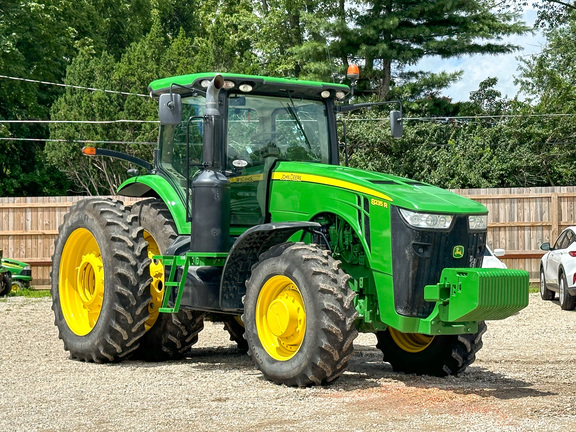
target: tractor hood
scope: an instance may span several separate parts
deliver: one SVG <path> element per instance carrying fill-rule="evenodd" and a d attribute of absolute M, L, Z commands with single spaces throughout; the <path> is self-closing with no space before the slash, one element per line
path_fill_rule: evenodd
<path fill-rule="evenodd" d="M 393 205 L 419 212 L 461 214 L 486 214 L 487 210 L 483 205 L 454 193 L 429 184 L 396 176 L 346 167 L 321 164 L 307 164 L 291 162 L 280 162 L 274 170 L 272 178 L 276 180 L 306 182 L 329 185 L 362 193 L 388 202 Z"/>

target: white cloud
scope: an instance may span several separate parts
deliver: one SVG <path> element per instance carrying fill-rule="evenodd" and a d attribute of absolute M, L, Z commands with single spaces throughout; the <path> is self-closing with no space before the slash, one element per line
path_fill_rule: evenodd
<path fill-rule="evenodd" d="M 514 83 L 514 77 L 519 75 L 518 66 L 518 57 L 530 56 L 541 51 L 546 40 L 540 31 L 533 35 L 515 36 L 506 38 L 505 41 L 521 46 L 521 50 L 512 54 L 500 55 L 480 55 L 464 56 L 460 58 L 444 59 L 433 57 L 423 59 L 414 68 L 415 70 L 440 71 L 452 72 L 462 70 L 464 74 L 460 81 L 441 92 L 455 101 L 465 101 L 469 99 L 470 92 L 477 90 L 479 83 L 489 77 L 498 77 L 498 83 L 496 87 L 503 95 L 511 98 L 517 95 L 519 90 Z M 523 15 L 523 20 L 530 25 L 534 23 L 536 16 L 535 10 L 526 10 Z"/>

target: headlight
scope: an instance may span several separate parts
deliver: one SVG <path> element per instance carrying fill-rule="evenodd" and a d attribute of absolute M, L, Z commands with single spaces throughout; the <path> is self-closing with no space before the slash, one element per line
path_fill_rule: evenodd
<path fill-rule="evenodd" d="M 406 222 L 413 226 L 418 228 L 439 229 L 448 229 L 452 222 L 453 216 L 451 215 L 440 214 L 420 213 L 413 212 L 402 208 L 399 209 Z"/>
<path fill-rule="evenodd" d="M 23 267 L 23 270 L 30 270 L 31 269 L 30 265 L 27 265 Z"/>
<path fill-rule="evenodd" d="M 474 215 L 468 217 L 469 227 L 470 230 L 483 230 L 487 229 L 487 227 L 488 215 Z"/>

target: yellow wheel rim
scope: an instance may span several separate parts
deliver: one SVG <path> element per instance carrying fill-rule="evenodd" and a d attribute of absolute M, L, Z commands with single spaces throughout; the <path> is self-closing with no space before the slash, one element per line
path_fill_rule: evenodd
<path fill-rule="evenodd" d="M 72 232 L 65 244 L 62 252 L 59 271 L 59 292 L 61 309 L 65 320 L 71 331 L 80 336 L 88 334 L 95 326 L 101 311 L 104 294 L 104 268 L 99 246 L 92 233 L 86 229 L 80 228 Z"/>
<path fill-rule="evenodd" d="M 292 358 L 298 351 L 303 343 L 306 326 L 306 315 L 304 303 L 301 293 L 292 280 L 286 276 L 278 275 L 269 279 L 263 286 L 258 296 L 255 313 L 257 330 L 260 341 L 268 354 L 273 358 L 280 361 L 286 361 Z"/>
<path fill-rule="evenodd" d="M 150 267 L 150 273 L 152 280 L 150 287 L 150 292 L 152 298 L 148 308 L 150 316 L 148 320 L 145 323 L 146 332 L 154 325 L 159 315 L 159 309 L 162 303 L 164 291 L 164 267 L 160 260 L 153 260 L 153 256 L 161 254 L 157 243 L 150 233 L 144 231 L 144 239 L 149 243 L 148 248 L 148 256 L 151 260 Z"/>
<path fill-rule="evenodd" d="M 435 336 L 431 336 L 417 333 L 403 333 L 396 330 L 392 328 L 389 328 L 390 335 L 398 347 L 407 352 L 414 353 L 418 353 L 425 350 L 432 342 Z"/>

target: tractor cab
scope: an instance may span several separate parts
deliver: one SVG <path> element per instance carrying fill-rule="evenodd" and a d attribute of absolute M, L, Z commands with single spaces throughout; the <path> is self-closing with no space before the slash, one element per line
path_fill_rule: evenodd
<path fill-rule="evenodd" d="M 267 222 L 266 199 L 271 170 L 278 161 L 292 161 L 338 165 L 338 141 L 336 133 L 335 101 L 345 99 L 349 88 L 342 85 L 301 82 L 285 79 L 240 75 L 195 74 L 152 82 L 150 86 L 151 94 L 160 96 L 161 119 L 169 119 L 162 122 L 159 140 L 159 156 L 156 161 L 156 169 L 185 194 L 185 188 L 201 168 L 212 167 L 223 174 L 229 181 L 231 193 L 230 224 L 234 227 L 251 226 Z M 212 97 L 212 113 L 207 112 L 208 100 Z"/>

